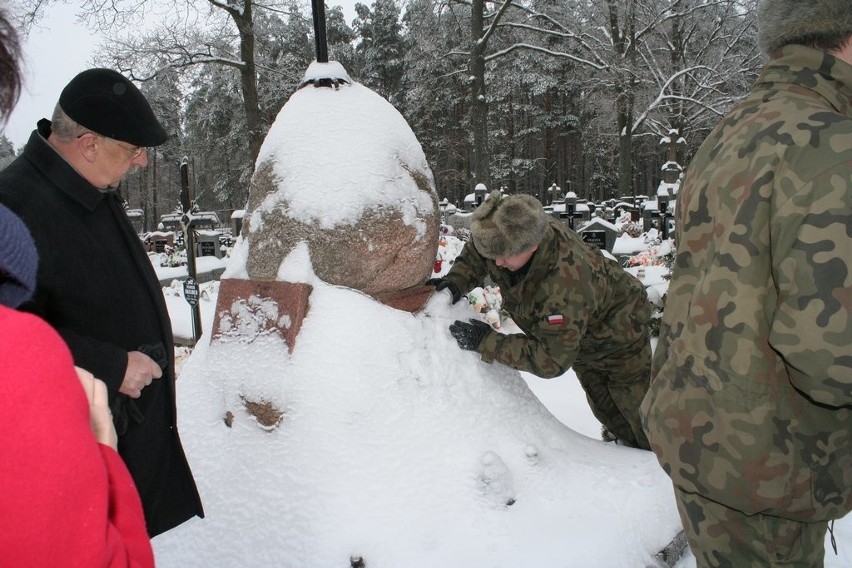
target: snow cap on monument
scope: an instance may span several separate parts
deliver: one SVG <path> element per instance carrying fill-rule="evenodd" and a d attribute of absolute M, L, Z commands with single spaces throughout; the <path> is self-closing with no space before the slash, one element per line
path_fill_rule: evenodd
<path fill-rule="evenodd" d="M 301 87 L 289 98 L 272 125 L 260 150 L 250 187 L 243 236 L 247 243 L 244 273 L 252 280 L 274 280 L 280 278 L 281 263 L 299 243 L 307 243 L 314 274 L 325 282 L 353 288 L 374 296 L 418 287 L 430 276 L 438 245 L 440 219 L 433 175 L 420 145 L 405 119 L 389 102 L 365 86 L 351 80 L 339 62 L 313 63 L 307 70 Z"/>

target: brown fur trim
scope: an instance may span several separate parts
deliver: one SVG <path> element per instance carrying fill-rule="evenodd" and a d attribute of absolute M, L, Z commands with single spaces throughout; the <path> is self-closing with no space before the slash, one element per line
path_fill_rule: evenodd
<path fill-rule="evenodd" d="M 474 247 L 486 258 L 493 258 L 513 256 L 529 249 L 539 244 L 547 225 L 547 216 L 540 202 L 532 196 L 523 194 L 518 195 L 504 196 L 498 191 L 493 191 L 488 197 L 474 212 L 471 218 L 471 230 Z"/>
<path fill-rule="evenodd" d="M 761 0 L 758 7 L 758 40 L 761 50 L 768 55 L 788 44 L 809 41 L 815 36 L 852 35 L 852 2 L 848 0 Z"/>

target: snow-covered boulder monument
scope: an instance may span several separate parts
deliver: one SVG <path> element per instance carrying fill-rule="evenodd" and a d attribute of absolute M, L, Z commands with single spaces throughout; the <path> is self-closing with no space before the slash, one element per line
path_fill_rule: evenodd
<path fill-rule="evenodd" d="M 401 310 L 375 296 L 419 286 L 430 273 L 438 246 L 437 207 L 431 174 L 410 128 L 391 106 L 361 85 L 302 87 L 285 105 L 263 146 L 252 188 L 248 230 L 237 241 L 220 287 L 214 323 L 182 367 L 177 385 L 178 426 L 207 513 L 153 539 L 157 568 L 639 568 L 671 565 L 661 552 L 680 530 L 670 483 L 652 454 L 583 436 L 556 419 L 534 395 L 518 371 L 481 362 L 477 354 L 459 349 L 447 328 L 454 320 L 478 317 L 468 302 L 451 303 L 447 290 L 433 295 L 416 310 Z"/>
<path fill-rule="evenodd" d="M 307 242 L 314 271 L 323 281 L 356 289 L 372 295 L 408 289 L 422 284 L 429 275 L 437 250 L 440 219 L 433 175 L 420 145 L 404 118 L 388 101 L 366 87 L 352 81 L 339 62 L 313 63 L 307 70 L 302 87 L 293 94 L 277 116 L 261 148 L 251 183 L 244 234 L 247 244 L 246 275 L 253 280 L 276 280 L 281 262 L 301 242 Z M 314 86 L 330 80 L 333 86 Z"/>

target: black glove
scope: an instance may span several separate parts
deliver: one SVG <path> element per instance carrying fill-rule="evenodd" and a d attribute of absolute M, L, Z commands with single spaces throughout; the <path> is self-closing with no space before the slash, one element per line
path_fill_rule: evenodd
<path fill-rule="evenodd" d="M 426 281 L 424 285 L 430 286 L 434 286 L 436 291 L 440 291 L 445 289 L 449 290 L 452 296 L 452 304 L 457 303 L 461 298 L 462 294 L 458 287 L 452 282 L 445 278 L 433 278 Z"/>
<path fill-rule="evenodd" d="M 161 342 L 154 344 L 142 344 L 137 350 L 152 358 L 160 367 L 164 372 L 168 364 L 168 358 L 166 354 L 165 345 Z"/>
<path fill-rule="evenodd" d="M 136 401 L 121 393 L 117 393 L 110 406 L 114 424 L 116 431 L 119 436 L 125 435 L 131 423 L 140 424 L 145 421 L 145 416 L 139 408 Z M 165 348 L 162 342 L 155 344 L 145 344 L 140 346 L 137 350 L 151 357 L 161 368 L 165 372 L 168 362 Z"/>
<path fill-rule="evenodd" d="M 457 320 L 449 327 L 450 332 L 457 341 L 460 348 L 467 350 L 475 351 L 485 336 L 491 329 L 490 325 L 480 320 L 474 319 L 469 319 L 470 324 Z"/>

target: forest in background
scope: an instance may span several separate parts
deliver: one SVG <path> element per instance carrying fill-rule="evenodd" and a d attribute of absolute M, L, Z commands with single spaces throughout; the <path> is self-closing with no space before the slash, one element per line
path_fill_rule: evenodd
<path fill-rule="evenodd" d="M 480 181 L 490 188 L 535 195 L 545 203 L 553 183 L 591 201 L 655 193 L 668 152 L 659 143 L 674 128 L 684 139 L 677 162 L 686 166 L 692 153 L 733 103 L 748 92 L 764 60 L 756 46 L 755 0 L 407 0 L 377 0 L 370 5 L 355 4 L 356 18 L 347 24 L 341 6 L 325 6 L 329 60 L 341 62 L 351 77 L 389 100 L 406 119 L 419 140 L 433 171 L 439 196 L 459 205 Z M 181 159 L 189 157 L 195 194 L 202 209 L 227 212 L 245 207 L 254 162 L 266 132 L 316 56 L 311 8 L 296 0 L 176 0 L 164 3 L 160 0 L 80 0 L 80 11 L 88 25 L 111 38 L 98 51 L 97 64 L 117 69 L 139 83 L 170 135 L 169 142 L 149 152 L 149 167 L 130 175 L 121 188 L 131 207 L 145 210 L 144 228 L 154 229 L 161 214 L 172 212 L 179 202 Z M 28 30 L 57 0 L 22 0 L 21 30 Z M 0 141 L 0 165 L 12 148 Z"/>

